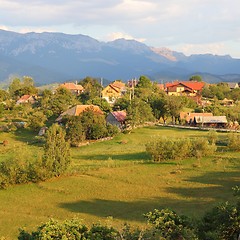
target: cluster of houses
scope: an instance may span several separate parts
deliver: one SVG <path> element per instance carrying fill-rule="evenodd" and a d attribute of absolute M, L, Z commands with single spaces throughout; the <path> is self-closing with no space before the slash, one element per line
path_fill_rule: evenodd
<path fill-rule="evenodd" d="M 186 96 L 194 100 L 197 104 L 202 105 L 206 104 L 202 98 L 202 91 L 205 84 L 204 82 L 190 81 L 176 81 L 163 84 L 157 84 L 160 90 L 165 91 L 167 95 L 182 96 Z M 189 125 L 198 125 L 214 127 L 226 127 L 227 123 L 226 116 L 214 116 L 210 113 L 181 113 L 180 118 L 181 122 L 184 122 Z M 127 82 L 126 84 L 118 80 L 111 83 L 104 88 L 101 93 L 102 98 L 106 100 L 110 105 L 114 104 L 116 100 L 123 97 L 129 88 L 133 92 L 138 83 L 138 80 L 134 79 Z M 61 120 L 64 115 L 68 115 L 77 116 L 81 114 L 85 109 L 90 107 L 99 114 L 104 114 L 98 106 L 90 105 L 77 105 L 63 113 L 56 119 L 57 122 L 62 121 Z M 116 125 L 120 128 L 123 128 L 126 118 L 126 111 L 117 111 L 109 113 L 106 119 L 109 123 Z M 84 92 L 84 87 L 76 83 L 70 82 L 61 84 L 59 86 L 67 89 L 73 94 L 77 96 Z M 23 95 L 17 102 L 17 104 L 28 103 L 33 103 L 37 100 L 35 96 L 27 95 Z M 223 104 L 227 106 L 231 106 L 234 102 L 232 100 L 224 99 Z M 240 87 L 238 83 L 228 83 L 230 88 L 232 89 Z"/>

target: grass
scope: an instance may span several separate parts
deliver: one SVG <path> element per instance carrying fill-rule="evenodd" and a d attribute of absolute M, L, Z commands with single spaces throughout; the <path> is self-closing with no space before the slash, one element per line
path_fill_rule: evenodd
<path fill-rule="evenodd" d="M 140 226 L 146 223 L 142 214 L 157 208 L 168 207 L 180 213 L 196 218 L 202 216 L 204 212 L 220 202 L 232 199 L 232 187 L 240 183 L 240 154 L 232 152 L 218 152 L 213 156 L 202 159 L 199 167 L 196 159 L 184 159 L 179 162 L 167 162 L 160 164 L 153 163 L 145 152 L 145 143 L 158 136 L 173 137 L 188 137 L 205 136 L 208 132 L 158 127 L 136 129 L 132 134 L 122 134 L 110 141 L 99 142 L 78 148 L 71 148 L 73 163 L 71 171 L 72 175 L 49 180 L 49 181 L 36 184 L 29 184 L 10 187 L 9 189 L 0 191 L 0 237 L 4 236 L 8 239 L 16 238 L 18 234 L 18 228 L 24 227 L 28 230 L 33 230 L 40 224 L 51 218 L 62 220 L 75 217 L 82 219 L 88 224 L 99 221 L 105 221 L 109 215 L 114 218 L 113 225 L 119 227 L 125 222 Z M 41 146 L 31 145 L 35 137 L 28 132 L 24 131 L 20 133 L 0 133 L 0 142 L 5 138 L 12 144 L 5 147 L 0 144 L 0 160 L 11 156 L 11 149 L 13 145 L 17 148 L 22 150 L 24 156 L 33 158 L 42 153 Z M 219 138 L 225 138 L 226 134 L 218 133 Z"/>

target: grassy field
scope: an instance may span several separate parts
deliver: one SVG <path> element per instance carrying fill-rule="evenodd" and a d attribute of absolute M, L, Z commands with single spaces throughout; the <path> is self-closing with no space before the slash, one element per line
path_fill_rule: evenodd
<path fill-rule="evenodd" d="M 75 217 L 82 219 L 87 224 L 100 221 L 106 221 L 108 216 L 113 216 L 113 226 L 120 227 L 125 222 L 140 226 L 146 223 L 142 214 L 157 208 L 168 207 L 175 210 L 179 213 L 198 218 L 207 210 L 220 202 L 232 199 L 231 187 L 240 184 L 240 153 L 224 152 L 222 147 L 214 156 L 201 159 L 200 167 L 196 167 L 197 159 L 184 159 L 177 162 L 153 163 L 145 152 L 145 144 L 155 138 L 161 136 L 169 138 L 176 137 L 187 137 L 206 136 L 208 132 L 157 127 L 147 127 L 135 130 L 130 134 L 122 134 L 109 141 L 99 142 L 78 148 L 71 148 L 73 165 L 70 170 L 71 175 L 51 180 L 43 183 L 14 186 L 4 190 L 0 190 L 0 235 L 12 239 L 18 235 L 18 228 L 24 227 L 28 230 L 33 230 L 40 224 L 51 218 L 62 220 Z M 13 158 L 30 159 L 39 157 L 43 151 L 41 145 L 34 144 L 34 135 L 22 129 L 22 132 L 12 133 L 0 133 L 0 142 L 7 138 L 9 142 L 8 146 L 0 145 L 0 160 Z M 220 133 L 218 138 L 224 138 L 227 134 Z"/>

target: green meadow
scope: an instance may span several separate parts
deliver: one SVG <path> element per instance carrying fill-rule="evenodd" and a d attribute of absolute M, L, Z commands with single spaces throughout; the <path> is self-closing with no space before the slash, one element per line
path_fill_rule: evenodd
<path fill-rule="evenodd" d="M 169 138 L 183 138 L 206 137 L 208 132 L 202 131 L 175 129 L 164 127 L 146 127 L 134 130 L 131 134 L 122 134 L 108 141 L 101 141 L 77 148 L 71 148 L 71 155 L 73 163 L 67 175 L 44 182 L 14 186 L 4 190 L 0 190 L 0 239 L 2 235 L 8 239 L 16 239 L 19 227 L 29 230 L 34 230 L 37 226 L 51 218 L 61 220 L 72 218 L 82 219 L 84 223 L 90 225 L 97 222 L 111 222 L 113 226 L 120 227 L 126 222 L 136 226 L 142 226 L 146 223 L 143 214 L 156 208 L 168 207 L 180 214 L 184 214 L 197 219 L 218 203 L 233 199 L 231 188 L 240 183 L 240 153 L 226 151 L 224 144 L 218 147 L 218 151 L 214 155 L 198 160 L 194 158 L 160 163 L 154 163 L 145 151 L 145 144 L 155 138 L 162 136 Z M 35 136 L 26 130 L 18 131 L 10 133 L 0 133 L 0 143 L 4 140 L 8 140 L 8 146 L 0 145 L 0 161 L 13 158 L 22 161 L 36 159 L 42 156 L 42 145 L 36 141 Z M 226 137 L 226 133 L 218 133 L 218 138 L 223 142 Z"/>

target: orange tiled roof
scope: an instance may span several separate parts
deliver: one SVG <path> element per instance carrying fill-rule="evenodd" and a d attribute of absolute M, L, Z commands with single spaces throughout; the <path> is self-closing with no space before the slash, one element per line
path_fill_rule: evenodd
<path fill-rule="evenodd" d="M 73 83 L 64 83 L 60 85 L 60 87 L 64 87 L 70 90 L 77 90 L 82 91 L 83 89 L 84 88 L 80 85 Z"/>
<path fill-rule="evenodd" d="M 109 85 L 113 85 L 111 86 L 121 89 L 125 87 L 125 83 L 123 83 L 119 81 L 114 81 L 114 82 Z"/>
<path fill-rule="evenodd" d="M 80 114 L 88 109 L 93 109 L 91 110 L 99 114 L 103 114 L 102 110 L 98 107 L 100 106 L 92 105 L 77 105 L 73 107 L 62 113 L 56 120 L 57 121 L 61 121 L 63 116 L 67 115 L 72 116 L 79 116 Z"/>
<path fill-rule="evenodd" d="M 27 101 L 31 96 L 32 95 L 24 95 L 17 101 Z"/>
<path fill-rule="evenodd" d="M 179 84 L 181 84 L 193 90 L 197 90 L 197 91 L 201 90 L 204 86 L 205 84 L 204 82 L 188 81 L 176 81 L 172 83 L 167 83 L 165 84 L 166 88 L 177 86 Z"/>

